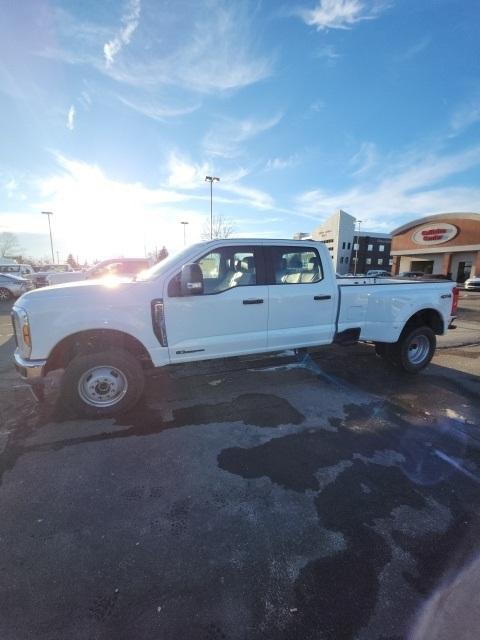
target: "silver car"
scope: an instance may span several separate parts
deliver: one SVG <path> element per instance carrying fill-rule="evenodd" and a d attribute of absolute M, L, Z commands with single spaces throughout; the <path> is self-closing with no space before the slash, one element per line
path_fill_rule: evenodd
<path fill-rule="evenodd" d="M 465 281 L 464 286 L 466 290 L 475 290 L 480 291 L 480 275 L 477 276 L 469 278 Z"/>
<path fill-rule="evenodd" d="M 17 298 L 29 290 L 33 287 L 32 283 L 26 279 L 11 275 L 0 273 L 0 302 L 5 302 L 12 298 Z"/>

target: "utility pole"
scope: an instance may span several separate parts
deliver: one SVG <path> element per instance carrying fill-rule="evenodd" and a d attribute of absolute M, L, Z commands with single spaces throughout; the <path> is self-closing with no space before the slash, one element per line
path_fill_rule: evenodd
<path fill-rule="evenodd" d="M 356 246 L 355 253 L 354 275 L 356 275 L 357 271 L 358 257 L 359 241 L 360 227 L 362 222 L 361 220 L 357 220 L 358 225 Z"/>
<path fill-rule="evenodd" d="M 50 218 L 53 214 L 53 212 L 45 211 L 40 212 L 45 215 L 47 215 L 48 219 L 49 230 L 50 240 L 51 251 L 52 261 L 53 265 L 55 262 L 52 235 L 51 227 Z"/>
<path fill-rule="evenodd" d="M 190 224 L 187 222 L 189 221 L 181 221 L 181 223 L 183 226 L 183 232 L 184 246 L 186 243 L 186 225 Z"/>
<path fill-rule="evenodd" d="M 60 251 L 56 250 L 57 260 L 57 264 L 60 264 L 59 256 L 59 252 Z"/>
<path fill-rule="evenodd" d="M 213 239 L 213 182 L 217 181 L 218 183 L 220 180 L 220 178 L 215 176 L 206 176 L 205 181 L 210 183 L 210 239 Z"/>

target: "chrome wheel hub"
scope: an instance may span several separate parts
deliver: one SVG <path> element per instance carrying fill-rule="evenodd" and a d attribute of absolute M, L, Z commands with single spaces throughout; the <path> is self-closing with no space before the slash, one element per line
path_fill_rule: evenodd
<path fill-rule="evenodd" d="M 427 357 L 429 353 L 430 347 L 430 343 L 427 337 L 423 335 L 420 335 L 413 337 L 408 346 L 407 355 L 408 359 L 411 364 L 416 365 L 421 364 Z"/>
<path fill-rule="evenodd" d="M 8 291 L 4 289 L 0 289 L 0 301 L 5 301 L 9 299 L 9 293 Z"/>
<path fill-rule="evenodd" d="M 81 377 L 78 384 L 78 391 L 80 396 L 84 402 L 91 406 L 98 407 L 108 407 L 117 404 L 125 395 L 128 389 L 128 383 L 124 373 L 112 366 L 97 366 L 85 372 Z"/>

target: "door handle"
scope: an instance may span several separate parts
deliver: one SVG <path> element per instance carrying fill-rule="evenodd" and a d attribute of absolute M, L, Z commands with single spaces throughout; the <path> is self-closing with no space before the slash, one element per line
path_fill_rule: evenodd
<path fill-rule="evenodd" d="M 261 304 L 265 301 L 262 299 L 251 298 L 249 299 L 244 299 L 243 302 L 244 305 L 259 304 Z"/>
<path fill-rule="evenodd" d="M 317 295 L 313 297 L 315 301 L 330 300 L 332 296 L 330 295 Z"/>

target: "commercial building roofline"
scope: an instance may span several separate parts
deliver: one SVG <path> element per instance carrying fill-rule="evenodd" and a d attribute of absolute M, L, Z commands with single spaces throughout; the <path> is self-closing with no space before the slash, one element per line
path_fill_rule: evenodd
<path fill-rule="evenodd" d="M 453 212 L 451 213 L 441 213 L 428 216 L 411 221 L 395 229 L 391 233 L 392 236 L 397 235 L 409 229 L 420 225 L 447 219 L 467 219 L 480 221 L 480 214 L 472 212 L 463 213 L 461 212 Z"/>

